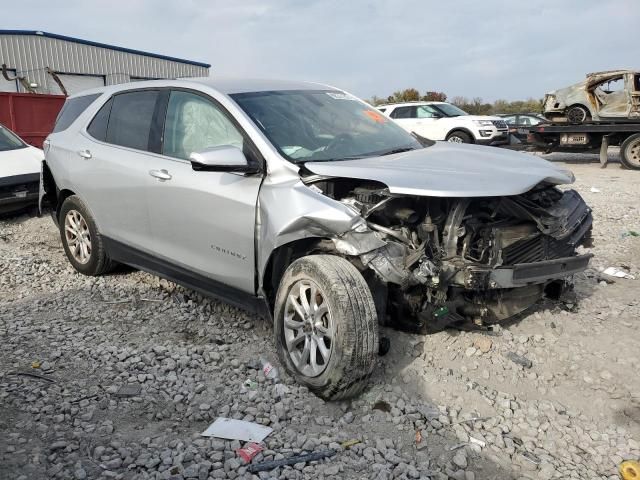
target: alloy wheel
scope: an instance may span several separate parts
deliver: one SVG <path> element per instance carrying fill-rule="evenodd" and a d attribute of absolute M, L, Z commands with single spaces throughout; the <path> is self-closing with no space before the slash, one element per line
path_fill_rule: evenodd
<path fill-rule="evenodd" d="M 76 261 L 81 264 L 85 264 L 89 262 L 92 250 L 91 239 L 89 228 L 82 214 L 76 210 L 71 209 L 67 213 L 64 222 L 64 229 L 66 242 L 71 254 Z"/>
<path fill-rule="evenodd" d="M 455 135 L 452 135 L 454 136 L 449 137 L 447 141 L 453 143 L 464 143 L 463 139 Z"/>
<path fill-rule="evenodd" d="M 311 377 L 315 377 L 321 374 L 327 367 L 333 350 L 334 323 L 324 294 L 316 284 L 309 280 L 299 280 L 292 286 L 287 297 L 284 314 L 284 337 L 288 354 L 297 370 L 304 375 Z"/>
<path fill-rule="evenodd" d="M 571 107 L 567 113 L 567 118 L 569 123 L 576 124 L 580 124 L 585 121 L 587 117 L 587 113 L 585 109 L 581 107 Z"/>

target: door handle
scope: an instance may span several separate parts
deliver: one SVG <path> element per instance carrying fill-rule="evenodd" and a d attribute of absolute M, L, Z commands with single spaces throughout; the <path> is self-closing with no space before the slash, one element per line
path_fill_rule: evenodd
<path fill-rule="evenodd" d="M 79 156 L 86 160 L 93 158 L 91 153 L 89 150 L 81 150 L 77 152 Z"/>
<path fill-rule="evenodd" d="M 166 169 L 162 169 L 160 170 L 150 170 L 149 173 L 150 175 L 163 181 L 165 180 L 169 180 L 172 178 L 172 174 L 171 176 Z"/>

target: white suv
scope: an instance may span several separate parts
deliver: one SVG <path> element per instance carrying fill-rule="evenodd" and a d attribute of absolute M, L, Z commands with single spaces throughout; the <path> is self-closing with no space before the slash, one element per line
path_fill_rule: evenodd
<path fill-rule="evenodd" d="M 432 140 L 444 140 L 456 143 L 474 143 L 484 145 L 500 145 L 509 143 L 508 127 L 505 121 L 499 117 L 470 115 L 454 105 L 444 102 L 410 102 L 408 103 L 388 104 L 377 107 L 379 111 L 392 118 L 406 130 Z"/>

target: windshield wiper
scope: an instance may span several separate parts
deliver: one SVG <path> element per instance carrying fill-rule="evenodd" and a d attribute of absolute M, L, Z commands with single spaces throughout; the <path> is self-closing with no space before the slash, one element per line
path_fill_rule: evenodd
<path fill-rule="evenodd" d="M 392 149 L 380 154 L 380 156 L 384 156 L 394 154 L 401 153 L 409 151 L 416 149 L 412 147 L 399 147 L 401 148 L 396 148 Z"/>
<path fill-rule="evenodd" d="M 370 155 L 355 155 L 351 156 L 339 157 L 334 158 L 318 159 L 298 159 L 303 161 L 299 162 L 300 163 L 313 162 L 327 162 L 334 161 L 353 160 L 360 159 L 372 156 Z"/>

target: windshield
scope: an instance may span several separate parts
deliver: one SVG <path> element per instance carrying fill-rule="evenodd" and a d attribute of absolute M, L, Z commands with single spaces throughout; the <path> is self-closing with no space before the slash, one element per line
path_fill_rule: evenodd
<path fill-rule="evenodd" d="M 434 107 L 443 113 L 444 116 L 449 117 L 465 116 L 469 114 L 468 113 L 459 108 L 454 105 L 446 103 L 439 104 L 431 104 L 432 107 Z"/>
<path fill-rule="evenodd" d="M 10 131 L 1 125 L 0 126 L 0 151 L 6 151 L 18 149 L 28 146 L 14 134 Z"/>
<path fill-rule="evenodd" d="M 294 91 L 271 91 L 236 94 L 230 95 L 249 116 L 284 157 L 295 163 L 311 161 L 344 160 L 396 153 L 408 150 L 423 148 L 422 144 L 412 135 L 376 110 L 352 96 L 339 91 L 311 90 L 298 90 Z"/>

